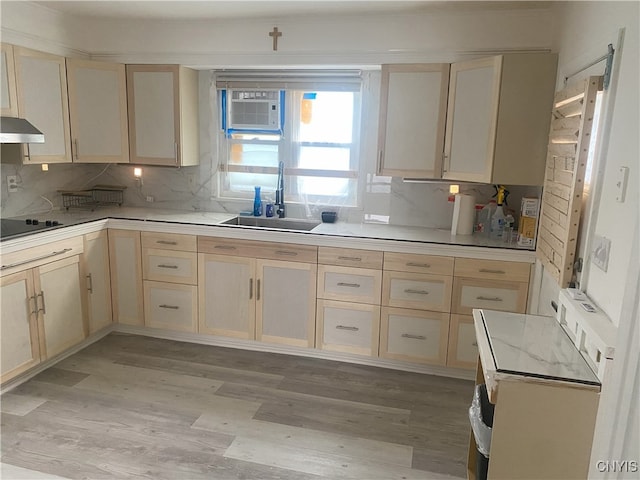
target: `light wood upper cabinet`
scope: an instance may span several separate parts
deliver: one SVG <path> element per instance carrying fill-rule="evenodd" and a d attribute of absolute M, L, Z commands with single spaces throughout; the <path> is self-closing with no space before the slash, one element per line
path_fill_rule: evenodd
<path fill-rule="evenodd" d="M 451 68 L 444 154 L 443 178 L 448 180 L 506 184 L 511 185 L 541 185 L 543 181 L 550 119 L 549 112 L 553 99 L 557 61 L 557 54 L 510 54 L 452 64 Z"/>
<path fill-rule="evenodd" d="M 14 60 L 13 45 L 1 43 L 0 69 L 0 112 L 2 116 L 18 117 L 17 93 L 16 88 Z"/>
<path fill-rule="evenodd" d="M 125 66 L 121 64 L 74 59 L 66 59 L 73 158 L 73 162 L 86 163 L 129 163 L 129 157 L 126 83 Z"/>
<path fill-rule="evenodd" d="M 23 151 L 25 164 L 52 163 L 72 162 L 65 58 L 20 47 L 13 47 L 15 66 L 19 117 L 25 118 L 37 128 L 44 133 L 45 143 L 25 144 Z"/>
<path fill-rule="evenodd" d="M 379 138 L 377 174 L 383 175 L 405 177 L 440 178 L 441 172 L 449 72 L 449 64 L 399 64 L 397 65 L 383 65 L 380 103 Z"/>
<path fill-rule="evenodd" d="M 184 166 L 197 165 L 199 161 L 198 87 L 198 75 L 197 71 L 176 65 L 126 65 L 127 83 L 130 153 L 130 163 L 171 166 Z"/>

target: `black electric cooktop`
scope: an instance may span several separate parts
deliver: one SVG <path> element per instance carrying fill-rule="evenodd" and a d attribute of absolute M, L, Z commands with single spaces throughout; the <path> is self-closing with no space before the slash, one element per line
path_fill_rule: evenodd
<path fill-rule="evenodd" d="M 58 221 L 52 220 L 26 219 L 8 219 L 2 218 L 0 221 L 0 239 L 8 239 L 22 236 L 41 231 L 60 227 L 61 225 Z"/>

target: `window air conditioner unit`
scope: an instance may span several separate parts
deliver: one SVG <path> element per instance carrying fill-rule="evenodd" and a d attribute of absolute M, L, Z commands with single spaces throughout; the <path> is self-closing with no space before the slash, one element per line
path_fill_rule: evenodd
<path fill-rule="evenodd" d="M 228 103 L 228 128 L 242 130 L 268 130 L 278 131 L 281 127 L 281 92 L 278 90 L 229 90 L 227 99 Z"/>

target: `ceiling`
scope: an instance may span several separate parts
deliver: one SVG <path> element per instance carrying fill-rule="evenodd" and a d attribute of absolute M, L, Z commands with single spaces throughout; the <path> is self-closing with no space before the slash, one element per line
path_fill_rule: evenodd
<path fill-rule="evenodd" d="M 49 0 L 32 2 L 47 8 L 68 15 L 106 19 L 197 20 L 234 19 L 289 17 L 311 15 L 351 15 L 377 13 L 411 13 L 437 11 L 516 9 L 547 8 L 551 2 L 539 1 L 471 1 L 399 0 L 395 1 L 381 0 L 368 1 L 364 0 L 349 0 L 345 1 L 331 0 L 293 0 L 285 1 L 213 0 L 185 1 L 169 0 L 117 0 L 113 1 L 93 0 L 56 1 Z"/>

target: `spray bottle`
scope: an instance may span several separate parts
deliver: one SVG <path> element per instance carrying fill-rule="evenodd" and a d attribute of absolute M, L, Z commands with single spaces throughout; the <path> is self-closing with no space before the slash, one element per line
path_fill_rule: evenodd
<path fill-rule="evenodd" d="M 490 236 L 493 238 L 501 239 L 503 235 L 505 226 L 506 218 L 503 207 L 506 197 L 509 193 L 503 185 L 496 186 L 497 192 L 496 191 L 497 199 L 497 207 L 491 219 L 491 232 Z"/>

